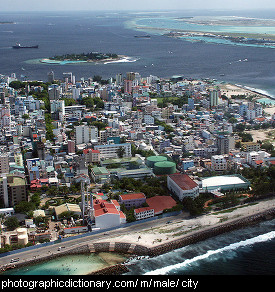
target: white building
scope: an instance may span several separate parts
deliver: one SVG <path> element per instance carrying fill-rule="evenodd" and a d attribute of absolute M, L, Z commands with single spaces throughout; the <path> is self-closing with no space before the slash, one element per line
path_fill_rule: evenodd
<path fill-rule="evenodd" d="M 217 171 L 222 171 L 227 169 L 227 162 L 223 155 L 213 155 L 211 158 L 211 166 L 212 170 Z"/>
<path fill-rule="evenodd" d="M 188 175 L 180 173 L 176 173 L 171 175 L 167 176 L 167 185 L 168 189 L 172 192 L 181 200 L 186 197 L 196 198 L 199 194 L 199 185 L 188 176 Z"/>
<path fill-rule="evenodd" d="M 253 162 L 259 160 L 264 160 L 265 156 L 265 151 L 251 151 L 246 154 L 246 162 L 251 165 L 255 163 Z"/>
<path fill-rule="evenodd" d="M 147 125 L 154 125 L 154 117 L 153 117 L 150 115 L 144 115 L 144 123 Z"/>
<path fill-rule="evenodd" d="M 96 150 L 99 150 L 100 152 L 100 157 L 105 159 L 112 158 L 118 158 L 118 152 L 121 147 L 124 149 L 123 157 L 131 157 L 131 144 L 129 143 L 123 143 L 121 144 L 113 144 L 101 145 L 97 145 L 93 148 Z"/>
<path fill-rule="evenodd" d="M 90 141 L 98 141 L 98 128 L 94 127 L 84 126 L 83 125 L 75 127 L 76 131 L 76 145 L 92 142 Z"/>
<path fill-rule="evenodd" d="M 108 203 L 107 201 L 101 200 L 94 200 L 93 204 L 92 217 L 95 223 L 95 227 L 98 228 L 104 229 L 118 226 L 122 224 L 126 223 L 126 218 L 123 212 L 121 210 L 120 212 L 120 207 L 117 201 L 112 199 L 112 203 Z"/>
<path fill-rule="evenodd" d="M 134 210 L 134 215 L 136 219 L 136 220 L 140 220 L 152 217 L 154 217 L 154 209 L 149 207 L 145 207 L 143 208 L 139 208 Z"/>

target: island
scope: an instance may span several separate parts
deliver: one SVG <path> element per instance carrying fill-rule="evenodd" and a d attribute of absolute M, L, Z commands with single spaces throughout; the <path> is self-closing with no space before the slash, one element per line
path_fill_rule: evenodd
<path fill-rule="evenodd" d="M 54 64 L 63 64 L 82 63 L 90 62 L 93 63 L 105 63 L 118 62 L 123 61 L 128 58 L 127 56 L 114 54 L 115 53 L 105 53 L 95 52 L 92 52 L 88 53 L 74 54 L 70 54 L 58 55 L 53 57 L 41 59 L 40 61 L 41 63 Z"/>

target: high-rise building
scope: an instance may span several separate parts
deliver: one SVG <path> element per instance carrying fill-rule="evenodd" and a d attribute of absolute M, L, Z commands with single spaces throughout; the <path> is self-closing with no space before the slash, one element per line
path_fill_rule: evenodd
<path fill-rule="evenodd" d="M 61 87 L 59 85 L 55 84 L 52 84 L 54 85 L 50 85 L 48 88 L 49 99 L 52 100 L 58 100 L 60 98 L 62 91 Z"/>
<path fill-rule="evenodd" d="M 220 88 L 216 88 L 211 90 L 210 91 L 210 106 L 211 108 L 217 106 L 219 103 L 219 99 L 221 95 L 221 93 L 219 89 Z"/>
<path fill-rule="evenodd" d="M 51 83 L 54 81 L 54 73 L 55 72 L 51 71 L 47 74 L 48 78 L 48 82 Z"/>
<path fill-rule="evenodd" d="M 7 154 L 3 154 L 1 155 L 0 156 L 0 174 L 6 173 L 5 174 L 9 173 L 9 156 Z"/>
<path fill-rule="evenodd" d="M 234 137 L 232 137 L 228 135 L 219 135 L 217 138 L 217 143 L 218 153 L 221 154 L 228 154 L 231 148 L 232 150 L 235 146 L 235 141 Z"/>
<path fill-rule="evenodd" d="M 68 153 L 75 153 L 75 141 L 71 140 L 68 140 Z"/>
<path fill-rule="evenodd" d="M 132 82 L 133 84 L 132 80 L 128 80 L 128 79 L 124 81 L 124 93 L 126 93 L 131 94 L 132 92 Z"/>
<path fill-rule="evenodd" d="M 21 202 L 22 201 L 27 201 L 26 181 L 24 176 L 22 175 L 14 175 L 8 174 L 10 175 L 2 175 L 2 177 L 0 177 L 0 198 L 1 198 L 3 202 L 5 207 L 12 207 Z"/>
<path fill-rule="evenodd" d="M 74 129 L 76 129 L 76 145 L 92 142 L 90 141 L 98 141 L 98 128 L 96 127 L 92 127 L 81 125 L 82 126 L 78 126 Z"/>

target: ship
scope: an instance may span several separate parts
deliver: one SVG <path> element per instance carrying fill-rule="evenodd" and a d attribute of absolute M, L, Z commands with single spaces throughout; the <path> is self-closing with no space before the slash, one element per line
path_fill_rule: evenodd
<path fill-rule="evenodd" d="M 28 48 L 38 48 L 38 45 L 30 46 L 23 46 L 19 43 L 18 43 L 15 45 L 11 47 L 15 49 Z"/>
<path fill-rule="evenodd" d="M 136 35 L 133 37 L 138 38 L 149 38 L 152 36 L 148 35 Z"/>

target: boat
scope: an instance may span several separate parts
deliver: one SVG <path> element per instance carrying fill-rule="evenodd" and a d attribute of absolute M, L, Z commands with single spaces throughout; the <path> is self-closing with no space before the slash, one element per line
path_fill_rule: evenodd
<path fill-rule="evenodd" d="M 38 45 L 30 46 L 23 46 L 19 43 L 18 43 L 15 45 L 11 47 L 15 49 L 28 48 L 38 48 Z"/>
<path fill-rule="evenodd" d="M 148 35 L 136 35 L 133 37 L 138 38 L 149 38 L 152 36 Z"/>

